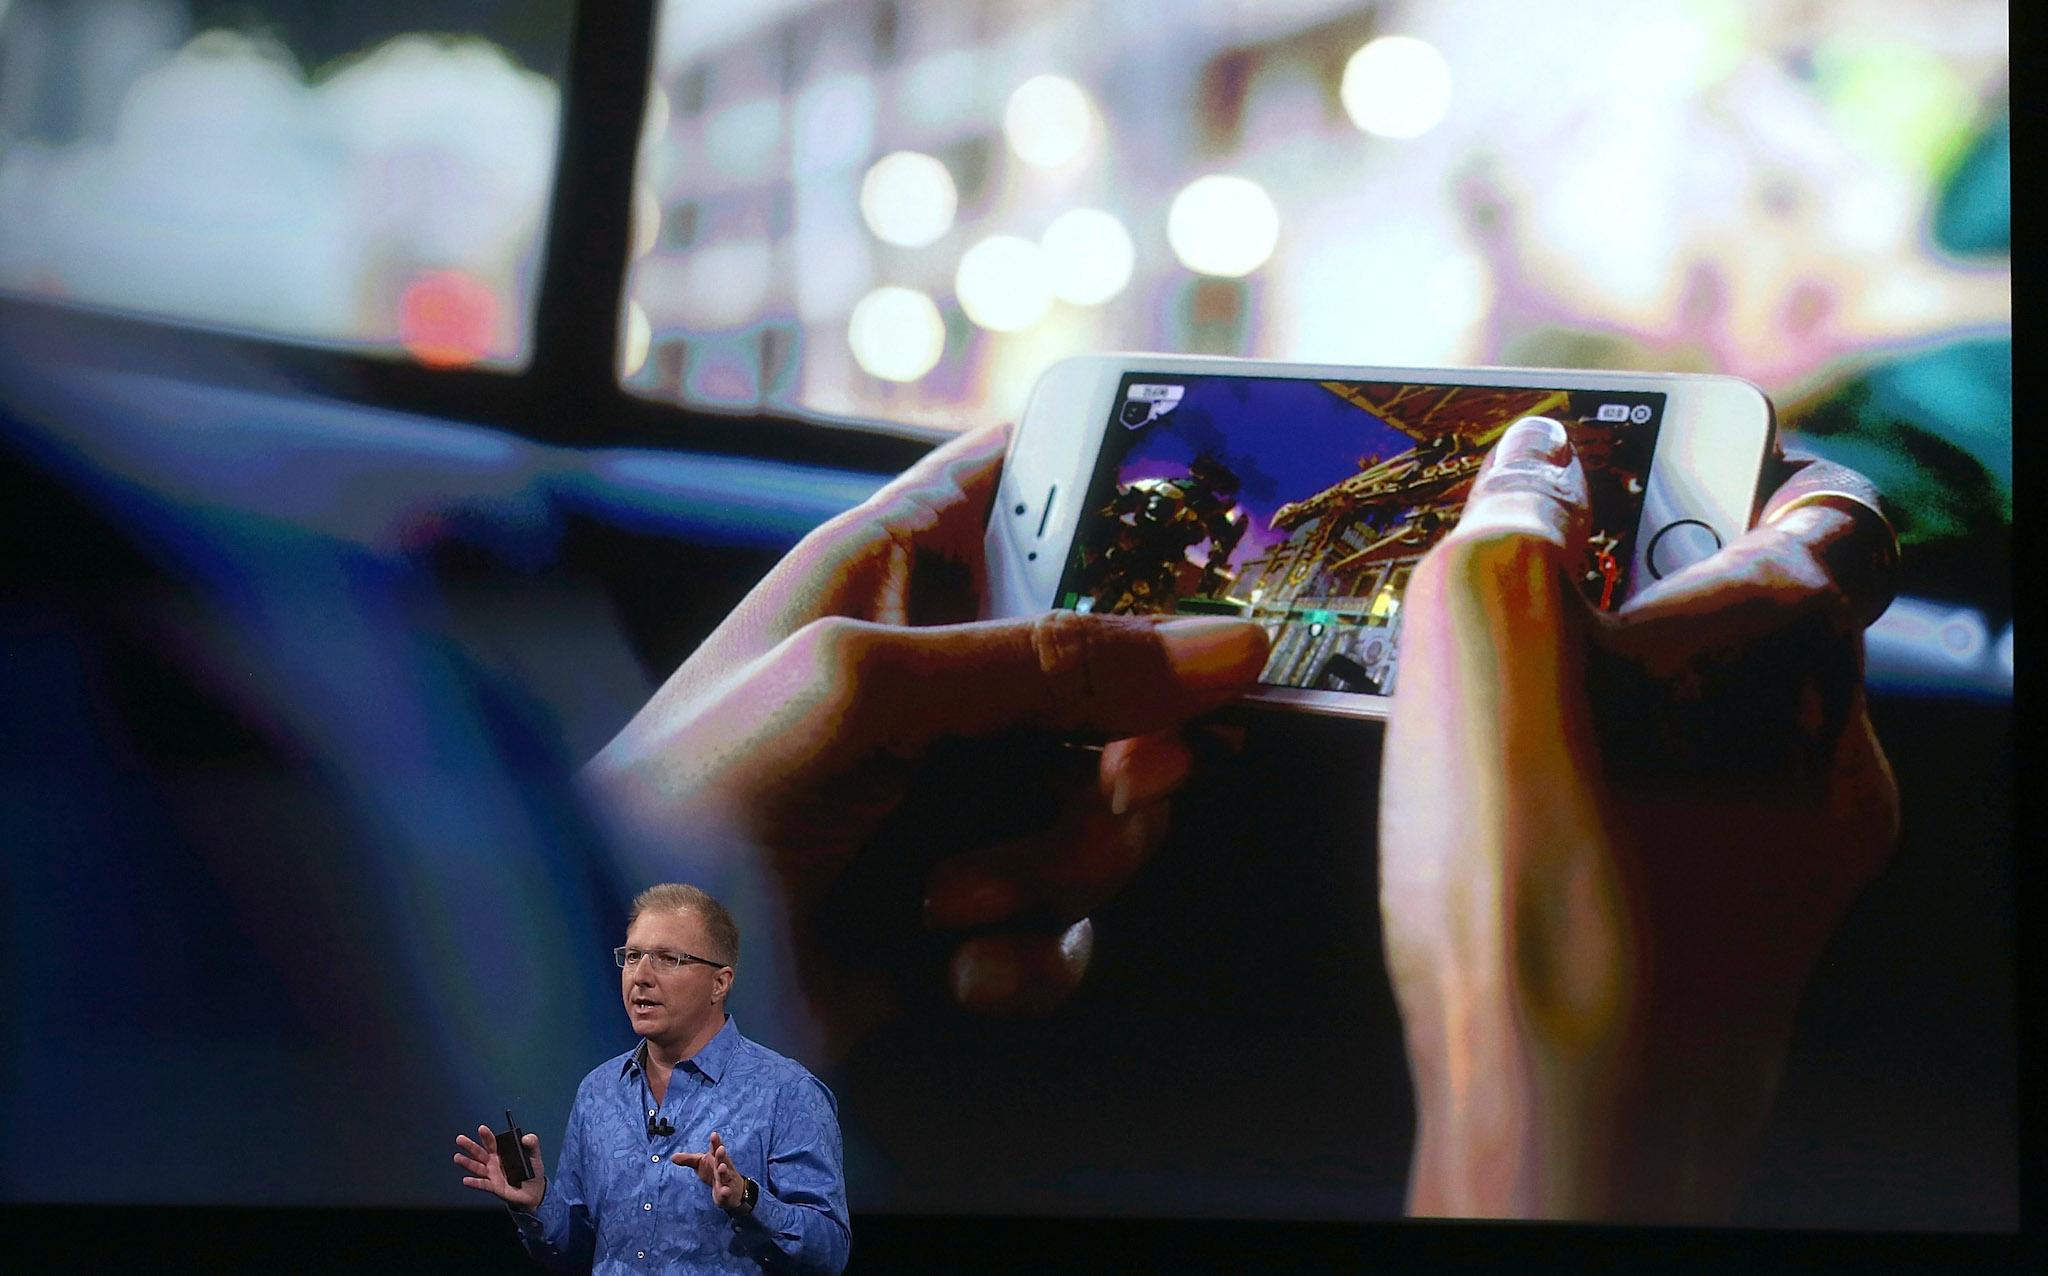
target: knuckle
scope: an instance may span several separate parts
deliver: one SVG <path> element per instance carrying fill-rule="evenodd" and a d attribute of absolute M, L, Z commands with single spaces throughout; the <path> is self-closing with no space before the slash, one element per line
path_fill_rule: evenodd
<path fill-rule="evenodd" d="M 791 654 L 810 672 L 824 680 L 836 680 L 855 669 L 862 663 L 868 643 L 865 631 L 868 627 L 849 618 L 834 616 L 810 621 L 800 628 L 790 639 Z"/>
<path fill-rule="evenodd" d="M 821 711 L 836 717 L 852 711 L 881 672 L 874 625 L 836 616 L 810 621 L 794 633 L 784 644 L 783 658 L 788 664 L 789 696 L 810 701 Z"/>
<path fill-rule="evenodd" d="M 1025 630 L 1030 656 L 1039 671 L 1047 715 L 1056 720 L 1067 721 L 1083 717 L 1094 687 L 1094 666 L 1098 660 L 1099 626 L 1080 613 L 1057 611 L 1038 616 Z"/>
<path fill-rule="evenodd" d="M 1053 610 L 1036 618 L 1026 632 L 1039 671 L 1058 684 L 1084 677 L 1093 656 L 1095 626 L 1079 613 Z"/>
<path fill-rule="evenodd" d="M 1820 548 L 1788 532 L 1780 531 L 1777 536 L 1761 541 L 1736 555 L 1743 575 L 1753 589 L 1782 598 L 1809 596 L 1828 598 L 1841 593 Z"/>

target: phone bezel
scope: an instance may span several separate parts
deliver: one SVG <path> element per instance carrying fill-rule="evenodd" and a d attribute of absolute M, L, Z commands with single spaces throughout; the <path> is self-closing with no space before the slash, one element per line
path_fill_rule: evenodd
<path fill-rule="evenodd" d="M 1705 523 L 1724 546 L 1749 529 L 1757 511 L 1764 462 L 1773 443 L 1774 413 L 1763 390 L 1740 378 L 1725 375 L 1516 368 L 1402 368 L 1290 363 L 1220 357 L 1121 352 L 1071 357 L 1053 365 L 1041 376 L 1012 435 L 986 538 L 987 590 L 983 613 L 992 617 L 1028 615 L 1051 609 L 1083 504 L 1122 381 L 1129 374 L 1269 377 L 1576 390 L 1661 392 L 1666 407 L 1652 459 L 1630 577 L 1632 589 L 1654 578 L 1646 558 L 1656 530 L 1687 518 Z M 1337 691 L 1260 686 L 1246 700 L 1353 718 L 1385 719 L 1392 697 Z"/>

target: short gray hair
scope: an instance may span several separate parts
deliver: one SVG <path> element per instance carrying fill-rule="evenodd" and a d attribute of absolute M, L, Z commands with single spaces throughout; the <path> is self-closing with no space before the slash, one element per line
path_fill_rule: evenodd
<path fill-rule="evenodd" d="M 660 883 L 643 890 L 633 901 L 628 920 L 629 928 L 641 915 L 651 912 L 686 912 L 696 915 L 703 924 L 714 951 L 704 955 L 736 968 L 739 959 L 740 939 L 737 925 L 731 915 L 717 899 L 695 886 L 682 883 Z"/>

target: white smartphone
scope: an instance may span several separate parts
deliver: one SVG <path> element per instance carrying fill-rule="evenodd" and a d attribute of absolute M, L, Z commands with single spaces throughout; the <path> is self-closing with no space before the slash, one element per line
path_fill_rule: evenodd
<path fill-rule="evenodd" d="M 1043 374 L 1012 437 L 987 537 L 988 615 L 1017 617 L 1055 608 L 1124 613 L 1240 615 L 1263 624 L 1274 642 L 1253 701 L 1353 717 L 1384 718 L 1398 677 L 1402 591 L 1418 560 L 1455 522 L 1483 455 L 1513 421 L 1532 413 L 1558 419 L 1570 434 L 1590 487 L 1595 524 L 1581 575 L 1589 599 L 1608 611 L 1620 606 L 1633 589 L 1707 556 L 1752 525 L 1774 426 L 1770 400 L 1751 383 L 1725 376 L 1552 370 L 1361 368 L 1176 355 L 1106 354 L 1065 359 Z"/>

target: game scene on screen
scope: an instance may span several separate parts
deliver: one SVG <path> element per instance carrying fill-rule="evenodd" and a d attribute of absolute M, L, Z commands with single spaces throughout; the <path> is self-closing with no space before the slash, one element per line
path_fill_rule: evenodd
<path fill-rule="evenodd" d="M 1455 524 L 1481 462 L 1508 426 L 1525 415 L 1545 415 L 1564 423 L 1587 477 L 1594 515 L 1580 576 L 1589 600 L 1609 611 L 1626 595 L 1636 525 L 1664 402 L 1661 393 L 1227 377 L 1140 376 L 1125 378 L 1059 593 L 1060 606 L 1085 611 L 1240 615 L 1259 621 L 1274 641 L 1261 681 L 1271 686 L 1390 695 L 1396 678 L 1402 592 L 1417 562 Z"/>

